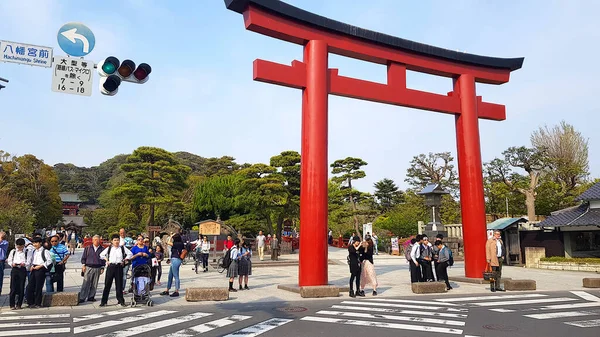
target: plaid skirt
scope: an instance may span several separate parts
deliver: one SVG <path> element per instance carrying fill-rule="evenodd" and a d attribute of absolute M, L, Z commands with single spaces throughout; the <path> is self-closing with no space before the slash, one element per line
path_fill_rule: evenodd
<path fill-rule="evenodd" d="M 238 262 L 237 260 L 233 260 L 228 268 L 227 272 L 227 276 L 228 278 L 237 277 L 238 275 Z"/>
<path fill-rule="evenodd" d="M 238 267 L 238 275 L 242 276 L 251 275 L 252 275 L 251 268 L 252 270 L 252 265 L 251 260 L 242 258 L 239 262 Z"/>

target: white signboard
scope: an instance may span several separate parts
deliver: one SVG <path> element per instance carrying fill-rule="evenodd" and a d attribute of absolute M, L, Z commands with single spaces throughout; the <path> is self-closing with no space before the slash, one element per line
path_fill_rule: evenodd
<path fill-rule="evenodd" d="M 8 41 L 0 40 L 0 61 L 31 65 L 33 66 L 50 67 L 52 66 L 53 49 L 49 47 L 40 46 Z"/>
<path fill-rule="evenodd" d="M 363 236 L 365 236 L 366 238 L 367 235 L 372 236 L 373 233 L 372 228 L 372 223 L 366 223 L 368 224 L 363 224 Z"/>
<path fill-rule="evenodd" d="M 52 84 L 52 91 L 91 97 L 94 68 L 94 62 L 78 58 L 74 58 L 61 56 L 57 56 L 54 61 Z"/>

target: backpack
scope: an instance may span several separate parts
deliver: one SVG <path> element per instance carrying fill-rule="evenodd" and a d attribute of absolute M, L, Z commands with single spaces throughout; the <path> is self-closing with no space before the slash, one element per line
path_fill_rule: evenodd
<path fill-rule="evenodd" d="M 123 260 L 124 265 L 130 264 L 128 263 L 130 262 L 125 262 L 126 253 L 125 252 L 124 246 L 120 246 L 122 254 Z M 112 247 L 112 245 L 108 248 L 106 257 L 107 261 L 109 261 L 110 253 L 110 251 Z"/>
<path fill-rule="evenodd" d="M 12 258 L 13 260 L 16 253 L 16 248 L 14 249 L 12 249 L 8 256 L 10 257 L 12 253 Z M 28 259 L 27 254 L 29 252 L 25 249 L 23 249 L 25 256 L 25 260 L 28 261 Z M 44 254 L 42 255 L 44 263 L 46 260 Z"/>
<path fill-rule="evenodd" d="M 232 262 L 231 255 L 231 251 L 233 248 L 233 247 L 229 249 L 223 258 L 222 265 L 222 267 L 226 269 L 230 266 Z"/>
<path fill-rule="evenodd" d="M 407 248 L 405 250 L 405 257 L 407 261 L 411 261 L 411 253 L 412 249 L 414 246 L 414 244 L 409 244 Z"/>
<path fill-rule="evenodd" d="M 447 247 L 444 248 L 448 249 L 449 253 L 449 260 L 446 262 L 448 262 L 448 266 L 453 266 L 454 262 L 452 250 Z"/>

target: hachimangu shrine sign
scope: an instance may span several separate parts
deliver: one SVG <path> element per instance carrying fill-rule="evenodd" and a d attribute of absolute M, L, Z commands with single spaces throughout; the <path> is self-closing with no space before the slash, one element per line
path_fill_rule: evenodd
<path fill-rule="evenodd" d="M 455 115 L 455 121 L 465 256 L 465 273 L 467 277 L 481 278 L 485 267 L 486 222 L 478 118 L 500 121 L 505 119 L 505 106 L 486 102 L 476 95 L 476 82 L 497 85 L 509 82 L 510 72 L 522 68 L 523 58 L 508 59 L 482 56 L 458 52 L 418 43 L 356 27 L 316 15 L 277 0 L 224 0 L 227 8 L 243 15 L 246 29 L 275 38 L 304 46 L 303 61 L 292 60 L 291 66 L 258 59 L 253 62 L 253 80 L 302 89 L 302 121 L 300 218 L 301 228 L 299 276 L 299 286 L 327 285 L 328 281 L 327 227 L 328 223 L 328 94 L 335 95 Z M 338 75 L 338 70 L 328 68 L 328 53 L 336 54 L 387 66 L 387 85 Z M 406 70 L 452 78 L 453 90 L 444 95 L 406 88 Z"/>

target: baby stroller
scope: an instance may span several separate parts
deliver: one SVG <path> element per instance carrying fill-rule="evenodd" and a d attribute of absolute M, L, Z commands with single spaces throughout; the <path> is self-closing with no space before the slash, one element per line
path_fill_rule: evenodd
<path fill-rule="evenodd" d="M 153 306 L 153 302 L 150 295 L 150 285 L 152 281 L 151 269 L 148 264 L 143 264 L 135 267 L 132 272 L 132 290 L 131 307 L 135 306 L 139 303 L 144 303 L 148 306 Z"/>

